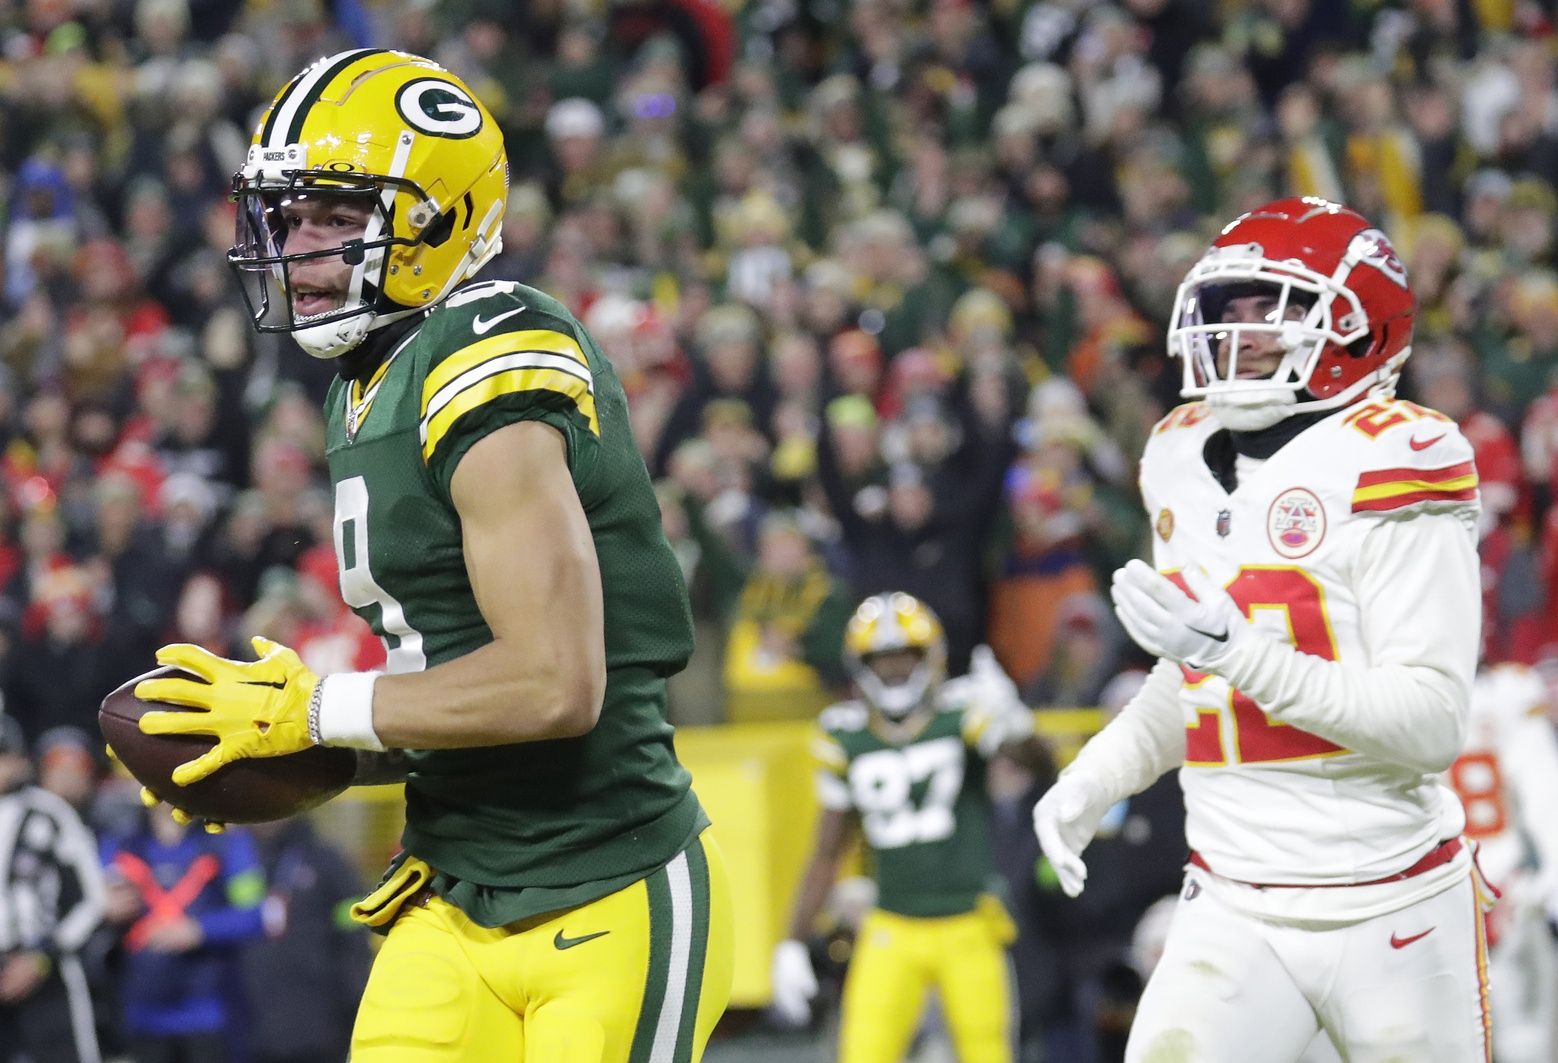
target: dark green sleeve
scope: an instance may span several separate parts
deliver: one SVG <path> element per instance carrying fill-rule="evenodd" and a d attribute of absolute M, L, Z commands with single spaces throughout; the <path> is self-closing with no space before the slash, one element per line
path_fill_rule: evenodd
<path fill-rule="evenodd" d="M 842 664 L 842 651 L 845 629 L 852 612 L 852 601 L 847 590 L 842 584 L 835 582 L 829 594 L 820 605 L 802 639 L 803 660 L 820 674 L 825 681 L 834 685 L 842 685 L 847 678 Z"/>
<path fill-rule="evenodd" d="M 751 559 L 732 548 L 723 535 L 710 528 L 705 518 L 703 502 L 690 496 L 683 496 L 683 509 L 687 519 L 689 532 L 701 551 L 699 563 L 700 575 L 713 593 L 721 621 L 729 621 L 747 578 L 753 566 Z"/>

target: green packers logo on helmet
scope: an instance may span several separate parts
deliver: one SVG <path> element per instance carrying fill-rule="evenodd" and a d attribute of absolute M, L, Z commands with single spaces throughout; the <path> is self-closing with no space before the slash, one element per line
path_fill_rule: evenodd
<path fill-rule="evenodd" d="M 421 78 L 404 85 L 395 97 L 397 111 L 413 129 L 429 135 L 458 139 L 470 138 L 482 128 L 483 120 L 480 108 L 464 90 L 448 81 L 435 78 Z"/>

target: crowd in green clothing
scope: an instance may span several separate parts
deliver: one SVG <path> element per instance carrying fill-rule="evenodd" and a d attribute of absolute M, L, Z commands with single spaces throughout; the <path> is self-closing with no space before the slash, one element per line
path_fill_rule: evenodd
<path fill-rule="evenodd" d="M 1110 570 L 1144 546 L 1134 464 L 1152 424 L 1179 400 L 1162 333 L 1178 282 L 1218 229 L 1244 208 L 1290 192 L 1338 198 L 1378 221 L 1401 250 L 1419 295 L 1418 342 L 1402 390 L 1457 417 L 1476 446 L 1485 491 L 1489 654 L 1534 660 L 1558 640 L 1558 511 L 1549 505 L 1558 443 L 1558 280 L 1552 235 L 1558 210 L 1558 76 L 1551 16 L 1534 0 L 1245 4 L 1214 0 L 498 0 L 55 0 L 0 6 L 1 406 L 0 622 L 19 640 L 59 586 L 83 587 L 96 621 L 151 646 L 167 639 L 189 580 L 217 578 L 224 629 L 336 623 L 292 570 L 312 579 L 328 529 L 317 399 L 331 370 L 249 330 L 222 261 L 233 230 L 226 192 L 256 115 L 285 76 L 311 58 L 351 46 L 394 46 L 435 57 L 470 83 L 504 127 L 512 173 L 503 252 L 489 270 L 552 292 L 579 315 L 617 365 L 698 613 L 700 651 L 674 708 L 683 720 L 798 713 L 841 693 L 836 631 L 848 602 L 883 589 L 911 589 L 945 619 L 957 670 L 972 645 L 988 641 L 1031 697 L 1088 704 L 1125 650 L 1097 590 Z M 344 659 L 361 649 L 333 626 L 320 644 Z M 140 501 L 127 532 L 116 498 Z"/>

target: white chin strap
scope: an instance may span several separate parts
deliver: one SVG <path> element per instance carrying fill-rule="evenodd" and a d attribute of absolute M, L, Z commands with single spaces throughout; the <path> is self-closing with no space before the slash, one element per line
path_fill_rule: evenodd
<path fill-rule="evenodd" d="M 1232 431 L 1243 432 L 1259 431 L 1274 425 L 1295 413 L 1298 405 L 1297 393 L 1290 387 L 1276 385 L 1266 388 L 1253 388 L 1246 386 L 1233 389 L 1208 388 L 1205 401 L 1212 414 L 1222 426 Z"/>
<path fill-rule="evenodd" d="M 375 321 L 375 316 L 370 312 L 365 312 L 352 317 L 330 321 L 293 330 L 291 334 L 304 351 L 313 357 L 321 359 L 333 359 L 348 352 L 360 344 L 366 337 Z"/>

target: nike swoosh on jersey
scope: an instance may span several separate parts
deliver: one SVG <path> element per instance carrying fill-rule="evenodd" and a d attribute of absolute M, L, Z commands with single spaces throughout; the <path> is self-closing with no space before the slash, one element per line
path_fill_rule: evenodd
<path fill-rule="evenodd" d="M 573 938 L 566 938 L 563 931 L 559 930 L 554 938 L 554 945 L 557 950 L 564 950 L 609 934 L 610 930 L 592 933 Z"/>
<path fill-rule="evenodd" d="M 1413 438 L 1409 440 L 1409 447 L 1414 451 L 1422 451 L 1433 445 L 1444 438 L 1448 433 L 1441 433 L 1424 440 L 1420 440 Z"/>
<path fill-rule="evenodd" d="M 1401 949 L 1431 934 L 1437 927 L 1431 927 L 1426 930 L 1414 935 L 1403 938 L 1393 933 L 1390 939 L 1390 943 L 1393 949 Z"/>
<path fill-rule="evenodd" d="M 526 307 L 519 307 L 485 320 L 478 314 L 472 320 L 472 331 L 478 335 L 484 334 L 504 320 L 524 311 Z"/>

